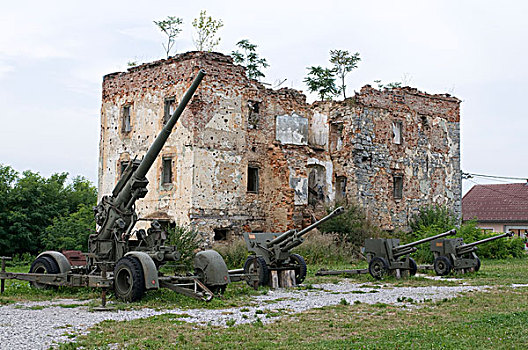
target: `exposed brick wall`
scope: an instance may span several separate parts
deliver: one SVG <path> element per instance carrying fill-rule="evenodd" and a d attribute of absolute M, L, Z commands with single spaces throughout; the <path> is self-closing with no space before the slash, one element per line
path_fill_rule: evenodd
<path fill-rule="evenodd" d="M 173 131 L 158 160 L 147 176 L 150 183 L 148 196 L 136 204 L 140 217 L 167 219 L 184 224 L 191 223 L 212 238 L 214 229 L 227 229 L 235 235 L 243 231 L 283 231 L 306 224 L 314 208 L 307 203 L 321 197 L 329 206 L 336 197 L 336 176 L 347 177 L 346 196 L 362 204 L 371 219 L 386 229 L 405 228 L 408 216 L 422 205 L 435 203 L 446 204 L 460 214 L 459 100 L 445 95 L 428 95 L 409 88 L 379 91 L 366 85 L 358 95 L 344 101 L 307 104 L 304 94 L 292 89 L 271 90 L 256 81 L 247 78 L 243 67 L 234 65 L 230 57 L 216 53 L 192 52 L 133 68 L 127 72 L 106 75 L 103 84 L 99 178 L 100 195 L 110 193 L 119 176 L 119 162 L 143 156 L 162 126 L 165 99 L 173 96 L 179 100 L 200 68 L 206 70 L 207 75 Z M 247 188 L 248 165 L 259 169 L 258 193 L 248 193 Z M 173 182 L 169 184 L 161 184 L 162 157 L 172 159 Z M 395 174 L 403 177 L 403 199 L 393 199 L 393 178 Z M 131 132 L 122 132 L 123 108 L 127 104 L 131 110 Z M 402 124 L 402 144 L 393 144 L 392 125 L 395 120 Z M 299 125 L 307 125 L 307 129 L 299 130 Z"/>

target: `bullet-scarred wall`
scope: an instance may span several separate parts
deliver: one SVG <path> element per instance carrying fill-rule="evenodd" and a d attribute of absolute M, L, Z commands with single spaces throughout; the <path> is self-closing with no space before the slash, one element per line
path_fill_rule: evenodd
<path fill-rule="evenodd" d="M 367 86 L 358 95 L 341 102 L 320 102 L 309 105 L 303 93 L 290 89 L 271 90 L 256 81 L 247 78 L 243 67 L 234 65 L 230 57 L 218 53 L 190 52 L 170 58 L 132 68 L 128 72 L 106 75 L 103 82 L 99 176 L 99 194 L 103 195 L 111 192 L 120 174 L 122 164 L 135 156 L 142 157 L 162 127 L 165 110 L 170 110 L 170 99 L 179 100 L 199 69 L 205 69 L 207 75 L 179 121 L 153 168 L 148 174 L 149 194 L 136 205 L 140 217 L 194 225 L 211 239 L 233 236 L 245 231 L 282 231 L 307 224 L 315 212 L 345 197 L 362 205 L 371 219 L 386 229 L 405 228 L 409 216 L 421 206 L 435 203 L 447 205 L 460 214 L 459 100 L 445 95 L 427 95 L 409 87 L 380 91 Z"/>

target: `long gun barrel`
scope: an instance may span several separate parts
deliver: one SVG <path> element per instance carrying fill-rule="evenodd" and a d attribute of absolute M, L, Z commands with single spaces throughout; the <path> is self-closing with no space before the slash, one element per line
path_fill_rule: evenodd
<path fill-rule="evenodd" d="M 433 236 L 429 237 L 413 242 L 404 245 L 398 246 L 394 248 L 395 251 L 399 251 L 414 247 L 421 244 L 440 238 L 447 236 L 456 234 L 456 230 L 452 228 L 452 230 Z"/>
<path fill-rule="evenodd" d="M 343 213 L 345 208 L 339 207 L 331 213 L 320 220 L 303 229 L 300 231 L 291 230 L 284 233 L 279 236 L 268 243 L 268 248 L 274 245 L 279 244 L 288 238 L 292 236 L 301 237 L 308 232 L 312 230 L 323 223 Z"/>
<path fill-rule="evenodd" d="M 144 197 L 147 191 L 146 188 L 147 181 L 145 177 L 147 173 L 152 166 L 171 133 L 173 128 L 190 100 L 200 84 L 205 75 L 205 71 L 200 70 L 189 88 L 183 97 L 175 111 L 155 140 L 130 178 L 123 184 L 118 183 L 118 188 L 114 189 L 113 196 L 114 197 L 113 206 L 121 211 L 127 211 L 131 209 L 138 198 Z M 98 232 L 98 239 L 109 239 L 112 234 L 112 228 L 116 222 L 121 217 L 117 212 L 110 215 Z"/>
<path fill-rule="evenodd" d="M 458 253 L 470 250 L 474 247 L 481 244 L 499 239 L 505 237 L 511 237 L 513 234 L 510 232 L 491 237 L 478 241 L 466 244 L 461 245 L 456 248 Z"/>

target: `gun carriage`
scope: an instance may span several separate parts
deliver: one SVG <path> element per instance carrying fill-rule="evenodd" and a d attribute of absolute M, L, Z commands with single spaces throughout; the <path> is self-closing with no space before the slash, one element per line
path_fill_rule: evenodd
<path fill-rule="evenodd" d="M 456 234 L 456 230 L 451 230 L 440 234 L 403 245 L 400 245 L 399 239 L 387 239 L 383 238 L 371 239 L 365 239 L 364 252 L 367 258 L 367 262 L 369 263 L 368 270 L 373 278 L 380 279 L 385 275 L 389 273 L 395 273 L 396 277 L 400 277 L 402 272 L 407 273 L 412 276 L 416 274 L 418 266 L 414 260 L 409 255 L 416 251 L 418 245 L 443 237 Z"/>
<path fill-rule="evenodd" d="M 244 270 L 246 274 L 258 274 L 258 285 L 267 285 L 270 279 L 270 271 L 295 270 L 295 283 L 299 284 L 303 282 L 306 276 L 307 269 L 305 259 L 301 256 L 290 251 L 304 242 L 303 236 L 323 223 L 343 213 L 344 211 L 343 207 L 339 207 L 331 213 L 320 220 L 299 231 L 294 229 L 281 233 L 244 233 L 243 235 L 247 248 L 251 255 L 247 259 L 244 265 Z"/>
<path fill-rule="evenodd" d="M 447 275 L 453 270 L 462 273 L 469 271 L 479 271 L 481 265 L 481 261 L 476 254 L 479 245 L 505 237 L 511 237 L 513 233 L 505 233 L 500 235 L 495 236 L 467 244 L 464 245 L 463 238 L 438 239 L 431 242 L 430 249 L 433 253 L 434 257 L 434 262 L 433 266 L 435 271 L 438 276 L 443 276 Z"/>

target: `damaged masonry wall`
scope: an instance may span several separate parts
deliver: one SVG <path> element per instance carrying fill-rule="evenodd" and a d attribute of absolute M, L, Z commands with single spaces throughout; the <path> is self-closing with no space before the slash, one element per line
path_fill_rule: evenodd
<path fill-rule="evenodd" d="M 100 196 L 111 192 L 120 175 L 123 164 L 136 156 L 142 157 L 163 125 L 164 115 L 171 112 L 191 82 L 198 69 L 205 69 L 207 74 L 199 89 L 183 114 L 153 168 L 148 174 L 149 194 L 136 204 L 139 217 L 170 223 L 193 224 L 210 239 L 224 239 L 245 231 L 283 231 L 305 225 L 326 206 L 346 197 L 363 205 L 371 219 L 386 229 L 405 228 L 408 216 L 421 206 L 434 203 L 445 204 L 460 214 L 461 186 L 459 163 L 459 99 L 441 95 L 428 95 L 409 88 L 379 91 L 366 86 L 359 94 L 345 101 L 308 104 L 304 95 L 293 89 L 272 90 L 253 80 L 247 78 L 243 67 L 234 65 L 230 57 L 217 53 L 190 52 L 167 59 L 131 68 L 126 72 L 104 76 L 101 127 L 99 177 Z"/>

